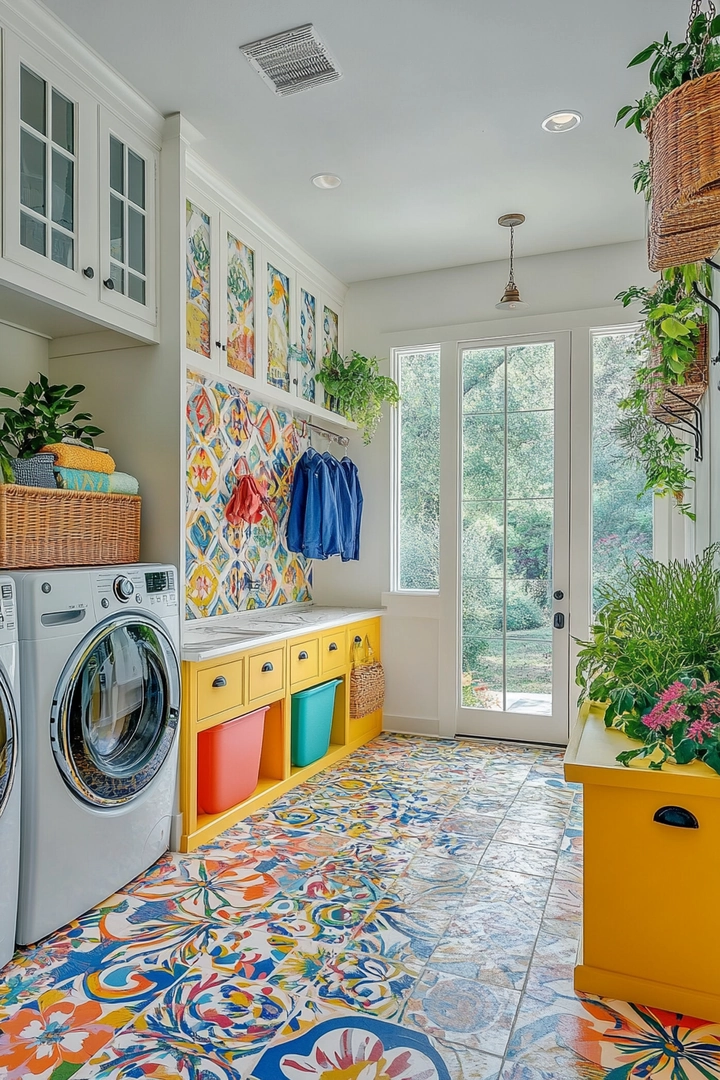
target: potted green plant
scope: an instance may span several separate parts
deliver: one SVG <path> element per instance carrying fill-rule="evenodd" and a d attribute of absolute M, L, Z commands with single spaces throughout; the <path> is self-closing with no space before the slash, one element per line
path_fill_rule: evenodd
<path fill-rule="evenodd" d="M 41 374 L 37 382 L 30 381 L 22 392 L 0 386 L 0 395 L 14 399 L 16 405 L 0 406 L 0 465 L 5 482 L 22 482 L 22 463 L 37 457 L 44 446 L 59 442 L 68 437 L 76 439 L 89 446 L 93 446 L 93 438 L 102 433 L 102 429 L 90 423 L 90 413 L 77 413 L 68 418 L 78 405 L 77 397 L 86 388 L 81 385 L 50 384 L 48 378 Z M 52 474 L 52 461 L 48 466 Z"/>
<path fill-rule="evenodd" d="M 605 724 L 619 729 L 641 744 L 621 753 L 617 759 L 626 765 L 635 757 L 650 756 L 650 768 L 660 768 L 666 760 L 681 764 L 698 758 L 720 773 L 720 573 L 715 564 L 720 548 L 715 544 L 691 562 L 672 561 L 667 565 L 642 557 L 626 568 L 626 581 L 621 585 L 607 585 L 602 591 L 602 604 L 592 625 L 590 640 L 580 643 L 576 677 L 581 690 L 579 699 L 603 703 Z"/>
<path fill-rule="evenodd" d="M 323 385 L 328 395 L 335 400 L 339 411 L 356 424 L 363 434 L 363 440 L 366 445 L 371 442 L 382 415 L 382 406 L 385 401 L 395 407 L 400 401 L 399 388 L 393 379 L 380 374 L 378 359 L 366 357 L 354 351 L 345 360 L 334 349 L 330 356 L 324 359 L 321 367 L 316 373 L 316 380 Z"/>

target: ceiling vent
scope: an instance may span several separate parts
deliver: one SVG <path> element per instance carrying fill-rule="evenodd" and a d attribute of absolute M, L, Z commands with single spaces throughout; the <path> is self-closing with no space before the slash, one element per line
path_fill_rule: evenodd
<path fill-rule="evenodd" d="M 340 78 L 342 74 L 310 23 L 245 45 L 240 48 L 253 67 L 278 95 L 288 96 Z"/>

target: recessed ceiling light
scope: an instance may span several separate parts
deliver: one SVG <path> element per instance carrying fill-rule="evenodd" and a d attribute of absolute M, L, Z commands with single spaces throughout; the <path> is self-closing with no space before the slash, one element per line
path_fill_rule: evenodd
<path fill-rule="evenodd" d="M 546 117 L 542 122 L 542 128 L 547 131 L 552 132 L 562 132 L 571 130 L 577 127 L 582 121 L 582 115 L 576 111 L 567 110 L 553 113 Z"/>
<path fill-rule="evenodd" d="M 318 174 L 312 177 L 312 183 L 317 187 L 321 189 L 333 189 L 339 187 L 342 182 L 340 178 L 333 174 Z"/>

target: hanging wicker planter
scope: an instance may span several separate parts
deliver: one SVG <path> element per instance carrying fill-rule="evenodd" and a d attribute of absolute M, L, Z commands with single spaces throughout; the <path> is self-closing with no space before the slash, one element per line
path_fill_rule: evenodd
<path fill-rule="evenodd" d="M 657 389 L 650 388 L 650 413 L 656 419 L 670 425 L 677 424 L 685 417 L 690 416 L 706 392 L 708 385 L 708 340 L 707 325 L 701 324 L 695 362 L 687 370 L 684 382 L 669 389 L 658 377 L 656 383 Z M 660 362 L 659 347 L 651 349 L 651 365 L 655 366 Z"/>
<path fill-rule="evenodd" d="M 655 271 L 700 260 L 712 255 L 720 244 L 720 70 L 688 81 L 665 96 L 654 109 L 646 128 L 650 149 L 650 170 L 652 198 L 648 247 L 650 269 Z"/>

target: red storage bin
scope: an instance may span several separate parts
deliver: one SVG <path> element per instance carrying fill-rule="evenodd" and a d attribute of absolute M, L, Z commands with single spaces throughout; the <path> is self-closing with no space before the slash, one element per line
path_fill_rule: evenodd
<path fill-rule="evenodd" d="M 198 813 L 219 813 L 243 801 L 253 792 L 258 783 L 265 715 L 270 707 L 266 706 L 202 732 L 198 735 Z"/>

